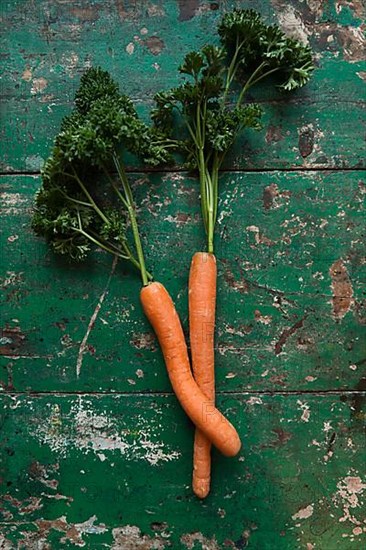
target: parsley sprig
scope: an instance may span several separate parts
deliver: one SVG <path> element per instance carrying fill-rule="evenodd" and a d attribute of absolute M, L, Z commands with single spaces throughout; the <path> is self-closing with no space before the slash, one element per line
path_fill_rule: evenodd
<path fill-rule="evenodd" d="M 139 157 L 143 162 L 154 166 L 167 161 L 169 156 L 166 148 L 161 146 L 162 136 L 159 130 L 149 127 L 139 119 L 132 102 L 127 96 L 120 93 L 118 86 L 107 72 L 99 68 L 91 68 L 82 76 L 79 89 L 76 94 L 74 111 L 63 119 L 60 131 L 56 138 L 53 150 L 42 170 L 42 185 L 36 197 L 36 206 L 32 222 L 34 230 L 48 240 L 56 252 L 65 255 L 74 260 L 83 260 L 88 254 L 92 247 L 96 246 L 118 257 L 129 261 L 140 270 L 143 284 L 147 284 L 152 275 L 147 272 L 137 223 L 135 205 L 122 158 L 122 152 L 127 151 Z M 133 236 L 133 245 L 129 241 L 126 229 L 129 222 Z"/>

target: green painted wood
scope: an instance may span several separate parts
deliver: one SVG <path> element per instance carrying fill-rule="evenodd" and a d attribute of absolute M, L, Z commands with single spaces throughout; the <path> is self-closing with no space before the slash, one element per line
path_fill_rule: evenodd
<path fill-rule="evenodd" d="M 364 373 L 364 303 L 364 174 L 360 172 L 312 172 L 299 174 L 291 172 L 225 173 L 221 179 L 221 202 L 217 235 L 218 285 L 216 356 L 217 387 L 219 391 L 256 390 L 293 390 L 356 389 Z M 7 216 L 2 235 L 3 340 L 0 349 L 3 356 L 2 384 L 17 391 L 171 391 L 163 361 L 150 326 L 144 317 L 139 302 L 140 279 L 137 273 L 124 264 L 118 265 L 106 289 L 113 259 L 106 253 L 97 253 L 84 264 L 73 265 L 54 255 L 43 241 L 29 231 L 34 193 L 40 183 L 38 177 L 2 177 L 3 201 L 1 213 Z M 133 188 L 137 202 L 142 205 L 140 219 L 149 269 L 170 289 L 187 330 L 187 280 L 191 253 L 205 245 L 200 219 L 197 183 L 183 174 L 151 175 L 136 174 Z M 105 294 L 99 313 L 94 320 L 94 311 Z M 77 361 L 82 367 L 80 378 L 75 377 Z"/>
<path fill-rule="evenodd" d="M 318 548 L 331 550 L 361 548 L 364 528 L 364 500 L 366 485 L 362 480 L 364 469 L 364 394 L 328 395 L 280 395 L 246 394 L 218 397 L 219 405 L 236 424 L 243 439 L 244 447 L 237 459 L 226 459 L 214 453 L 212 493 L 203 503 L 193 497 L 189 485 L 193 430 L 172 396 L 73 396 L 57 395 L 4 397 L 2 413 L 3 537 L 3 548 L 36 548 L 41 540 L 44 548 L 108 548 L 130 550 L 137 548 L 202 548 L 213 550 L 221 548 L 279 550 Z"/>
<path fill-rule="evenodd" d="M 1 3 L 2 122 L 0 196 L 0 376 L 2 437 L 0 444 L 0 549 L 110 548 L 116 550 L 155 549 L 350 550 L 363 547 L 365 536 L 365 348 L 364 173 L 365 8 L 362 2 L 281 0 L 245 2 L 194 0 L 75 1 L 16 0 Z M 70 111 L 81 73 L 92 63 L 107 67 L 137 102 L 138 110 L 147 118 L 154 92 L 177 83 L 176 67 L 186 52 L 207 42 L 221 14 L 235 5 L 257 7 L 268 20 L 279 20 L 285 30 L 311 42 L 318 67 L 310 84 L 288 100 L 273 90 L 257 89 L 256 98 L 265 108 L 263 132 L 246 134 L 228 160 L 222 179 L 217 245 L 219 291 L 216 328 L 217 402 L 238 428 L 244 444 L 239 457 L 227 460 L 214 452 L 212 493 L 204 503 L 195 499 L 190 488 L 193 430 L 171 392 L 161 354 L 139 305 L 139 275 L 120 262 L 111 276 L 112 258 L 96 252 L 85 265 L 71 266 L 55 256 L 29 229 L 34 194 L 40 183 L 38 172 L 48 154 L 62 117 Z M 146 174 L 131 163 L 133 187 L 140 209 L 143 238 L 151 271 L 170 289 L 187 330 L 187 277 L 191 254 L 204 245 L 196 181 L 184 172 Z"/>
<path fill-rule="evenodd" d="M 4 71 L 2 77 L 2 120 L 3 172 L 38 172 L 47 155 L 62 118 L 71 109 L 73 97 L 81 74 L 91 64 L 99 64 L 108 69 L 134 99 L 143 113 L 148 114 L 155 92 L 178 83 L 177 68 L 186 52 L 201 46 L 213 36 L 213 31 L 222 12 L 231 8 L 236 2 L 182 1 L 141 1 L 74 2 L 71 8 L 60 1 L 19 1 L 3 2 L 2 21 L 9 30 L 3 41 Z M 289 99 L 270 88 L 258 89 L 254 96 L 265 108 L 264 129 L 259 133 L 247 133 L 227 163 L 241 168 L 326 167 L 364 167 L 365 80 L 366 70 L 365 56 L 366 44 L 361 24 L 366 14 L 361 2 L 341 3 L 336 11 L 333 1 L 320 3 L 276 0 L 272 2 L 250 2 L 250 7 L 257 7 L 269 21 L 279 19 L 284 29 L 311 43 L 315 53 L 318 67 L 310 84 Z"/>

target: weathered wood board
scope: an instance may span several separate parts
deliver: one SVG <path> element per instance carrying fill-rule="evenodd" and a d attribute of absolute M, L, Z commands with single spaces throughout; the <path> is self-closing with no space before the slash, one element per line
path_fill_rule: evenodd
<path fill-rule="evenodd" d="M 340 2 L 338 10 L 333 2 L 308 2 L 275 0 L 271 2 L 201 2 L 194 0 L 148 2 L 141 1 L 74 2 L 71 8 L 62 1 L 19 1 L 3 4 L 3 24 L 9 28 L 3 47 L 5 62 L 2 84 L 3 151 L 2 166 L 4 171 L 38 171 L 47 155 L 62 118 L 70 110 L 81 72 L 92 64 L 111 70 L 126 92 L 136 99 L 142 112 L 148 113 L 155 93 L 178 82 L 177 68 L 188 51 L 201 46 L 214 37 L 213 31 L 223 11 L 235 5 L 258 8 L 269 21 L 280 20 L 285 30 L 311 43 L 315 53 L 318 67 L 310 84 L 298 93 L 287 96 L 265 87 L 253 92 L 253 98 L 265 107 L 264 131 L 259 134 L 253 132 L 243 137 L 243 141 L 233 153 L 227 166 L 260 168 L 305 167 L 364 167 L 365 84 L 366 76 L 364 62 L 366 43 L 362 28 L 366 13 L 361 2 Z"/>
<path fill-rule="evenodd" d="M 361 1 L 294 1 L 120 0 L 111 1 L 18 0 L 1 4 L 1 79 L 0 272 L 1 304 L 0 331 L 1 439 L 0 450 L 0 549 L 110 548 L 116 550 L 154 549 L 351 550 L 366 546 L 365 355 L 365 100 L 366 72 L 365 7 Z M 221 13 L 235 6 L 258 8 L 269 21 L 279 21 L 285 30 L 312 44 L 317 67 L 310 85 L 289 97 L 262 87 L 249 99 L 258 101 L 265 110 L 263 131 L 247 133 L 229 158 L 220 182 L 221 197 L 217 239 L 219 286 L 216 335 L 217 402 L 238 428 L 244 444 L 239 457 L 227 460 L 214 452 L 212 493 L 203 503 L 194 497 L 190 488 L 193 430 L 171 391 L 159 348 L 139 305 L 139 274 L 105 254 L 96 252 L 85 264 L 74 266 L 54 256 L 45 243 L 30 232 L 30 220 L 34 194 L 40 184 L 39 170 L 48 154 L 62 117 L 70 111 L 79 79 L 86 67 L 98 64 L 110 70 L 136 102 L 139 110 L 147 118 L 155 92 L 178 83 L 177 67 L 186 53 L 210 40 Z M 204 245 L 195 177 L 178 170 L 148 172 L 131 161 L 130 167 L 149 267 L 171 292 L 187 332 L 187 278 L 191 254 Z"/>
<path fill-rule="evenodd" d="M 363 259 L 365 180 L 363 172 L 334 171 L 301 173 L 285 172 L 227 173 L 221 177 L 221 202 L 217 236 L 218 280 L 219 289 L 217 319 L 217 383 L 220 390 L 300 390 L 355 389 L 364 372 L 365 266 Z M 40 183 L 37 176 L 4 176 L 2 213 L 10 217 L 1 237 L 5 271 L 1 274 L 5 302 L 3 308 L 4 345 L 0 348 L 7 357 L 1 377 L 4 386 L 15 391 L 109 391 L 166 391 L 170 388 L 160 351 L 139 303 L 139 274 L 119 264 L 110 278 L 112 257 L 101 252 L 82 265 L 72 265 L 53 254 L 44 242 L 28 231 L 34 194 Z M 187 278 L 192 250 L 202 249 L 204 236 L 200 220 L 198 189 L 195 180 L 183 174 L 140 174 L 134 176 L 133 190 L 141 208 L 140 217 L 149 268 L 170 290 L 187 329 Z M 100 304 L 100 311 L 91 331 L 90 325 Z M 81 376 L 76 378 L 77 365 L 82 366 Z M 171 263 L 171 249 L 178 252 Z"/>
<path fill-rule="evenodd" d="M 211 495 L 202 503 L 192 496 L 190 484 L 192 449 L 192 429 L 172 395 L 54 395 L 4 397 L 1 420 L 3 432 L 3 465 L 8 485 L 4 497 L 3 526 L 7 541 L 25 548 L 33 548 L 39 540 L 47 540 L 50 548 L 76 547 L 125 549 L 146 548 L 258 548 L 266 550 L 304 548 L 309 544 L 321 548 L 360 548 L 364 523 L 362 493 L 366 487 L 360 476 L 364 466 L 363 410 L 359 407 L 366 394 L 328 394 L 321 395 L 288 395 L 238 394 L 218 396 L 218 404 L 236 422 L 245 447 L 236 459 L 226 459 L 215 454 Z"/>

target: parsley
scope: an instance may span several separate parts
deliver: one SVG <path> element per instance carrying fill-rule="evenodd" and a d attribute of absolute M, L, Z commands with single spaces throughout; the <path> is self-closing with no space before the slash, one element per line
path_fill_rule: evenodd
<path fill-rule="evenodd" d="M 75 99 L 75 109 L 70 115 L 64 118 L 51 155 L 42 169 L 42 185 L 36 197 L 36 206 L 32 221 L 33 228 L 37 234 L 44 236 L 57 253 L 65 255 L 74 260 L 83 260 L 94 245 L 120 258 L 130 261 L 140 270 L 144 286 L 152 276 L 147 272 L 138 229 L 134 201 L 121 156 L 124 150 L 136 155 L 146 164 L 155 165 L 169 160 L 169 154 L 162 144 L 162 134 L 158 129 L 149 127 L 140 120 L 131 100 L 120 92 L 118 86 L 107 72 L 99 68 L 91 68 L 82 77 Z M 134 238 L 133 247 L 128 241 L 126 230 L 128 219 Z M 118 199 L 119 206 L 115 208 L 112 196 Z"/>
<path fill-rule="evenodd" d="M 173 147 L 184 153 L 186 166 L 199 172 L 202 216 L 207 236 L 208 251 L 212 253 L 214 249 L 214 229 L 217 216 L 219 171 L 226 155 L 240 133 L 247 128 L 260 130 L 262 110 L 256 103 L 245 103 L 249 89 L 270 75 L 276 76 L 281 90 L 290 91 L 300 87 L 307 83 L 314 68 L 310 48 L 296 40 L 286 36 L 278 26 L 266 25 L 255 10 L 235 10 L 224 15 L 217 29 L 221 40 L 221 47 L 206 45 L 201 51 L 189 52 L 178 70 L 187 78 L 181 85 L 168 91 L 159 92 L 155 97 L 156 107 L 151 114 L 156 129 L 168 136 Z M 182 125 L 187 135 L 182 140 Z M 236 93 L 238 85 L 240 91 Z"/>

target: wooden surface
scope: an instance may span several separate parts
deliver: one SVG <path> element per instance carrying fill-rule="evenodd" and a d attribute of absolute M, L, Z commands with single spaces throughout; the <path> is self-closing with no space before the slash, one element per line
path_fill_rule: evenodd
<path fill-rule="evenodd" d="M 2 3 L 2 65 L 1 286 L 0 378 L 2 403 L 0 548 L 52 549 L 65 548 L 160 549 L 347 550 L 363 548 L 366 540 L 365 417 L 365 191 L 365 11 L 361 1 L 215 2 L 192 0 L 78 2 L 32 0 Z M 63 115 L 70 111 L 81 73 L 93 63 L 110 70 L 137 102 L 140 112 L 148 114 L 153 93 L 178 81 L 176 68 L 185 53 L 210 40 L 220 14 L 235 5 L 258 7 L 268 20 L 279 20 L 285 29 L 311 42 L 318 68 L 310 85 L 287 100 L 278 93 L 259 88 L 256 95 L 266 112 L 263 132 L 247 134 L 232 154 L 220 181 L 221 202 L 217 238 L 219 287 L 216 339 L 217 403 L 239 429 L 244 448 L 236 459 L 226 459 L 214 453 L 212 493 L 204 502 L 197 501 L 190 488 L 193 430 L 172 394 L 159 348 L 138 303 L 139 279 L 133 270 L 98 252 L 84 266 L 69 266 L 30 232 L 30 219 L 34 193 L 40 184 L 39 172 Z M 134 193 L 138 201 L 144 241 L 149 235 L 148 266 L 170 290 L 187 330 L 187 277 L 191 254 L 203 246 L 196 179 L 181 171 L 146 173 L 131 165 Z"/>

